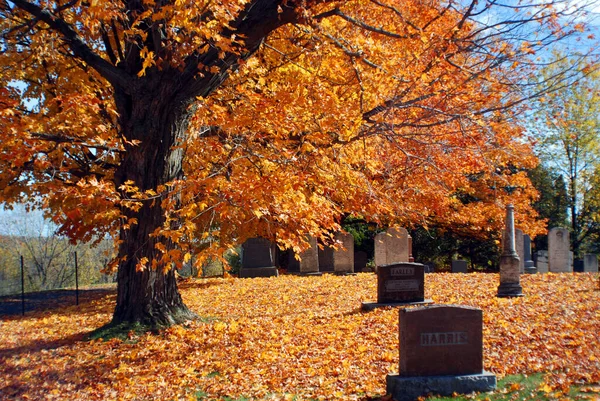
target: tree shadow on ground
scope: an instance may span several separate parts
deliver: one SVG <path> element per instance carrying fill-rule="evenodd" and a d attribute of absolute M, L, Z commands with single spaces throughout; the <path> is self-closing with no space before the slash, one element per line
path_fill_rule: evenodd
<path fill-rule="evenodd" d="M 0 349 L 0 359 L 9 358 L 26 353 L 26 354 L 35 353 L 41 351 L 47 351 L 56 349 L 64 346 L 71 345 L 77 342 L 85 341 L 88 332 L 81 332 L 67 337 L 55 339 L 53 340 L 29 342 L 25 344 L 10 348 Z"/>

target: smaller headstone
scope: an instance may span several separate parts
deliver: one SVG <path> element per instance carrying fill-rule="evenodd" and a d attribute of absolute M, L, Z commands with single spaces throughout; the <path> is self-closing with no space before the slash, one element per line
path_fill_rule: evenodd
<path fill-rule="evenodd" d="M 275 264 L 275 245 L 270 241 L 264 238 L 250 238 L 242 244 L 241 267 L 239 273 L 239 278 L 246 278 L 263 277 L 278 276 L 278 270 Z"/>
<path fill-rule="evenodd" d="M 367 268 L 368 256 L 366 252 L 362 251 L 356 251 L 354 255 L 354 271 L 357 272 L 363 272 L 367 270 Z"/>
<path fill-rule="evenodd" d="M 524 253 L 523 257 L 524 261 L 524 272 L 530 274 L 538 272 L 532 259 L 531 248 L 531 239 L 529 235 L 524 235 L 523 239 L 524 245 Z"/>
<path fill-rule="evenodd" d="M 333 256 L 333 262 L 334 272 L 340 274 L 350 274 L 354 272 L 354 238 L 352 234 L 339 232 L 335 234 L 335 239 L 341 244 L 340 248 L 334 251 Z"/>
<path fill-rule="evenodd" d="M 451 264 L 451 272 L 454 273 L 467 273 L 468 271 L 468 265 L 467 261 L 463 260 L 453 260 Z"/>
<path fill-rule="evenodd" d="M 581 259 L 575 259 L 574 262 L 573 266 L 573 270 L 574 272 L 583 273 L 584 271 L 584 261 Z"/>
<path fill-rule="evenodd" d="M 599 271 L 598 266 L 598 256 L 595 254 L 585 254 L 584 257 L 584 271 L 587 272 L 597 272 Z"/>
<path fill-rule="evenodd" d="M 412 238 L 409 234 L 408 239 L 408 249 L 409 257 L 408 262 L 412 263 L 414 262 L 413 251 L 413 247 Z"/>
<path fill-rule="evenodd" d="M 414 304 L 425 304 L 433 302 L 424 298 L 424 265 L 416 263 L 406 263 L 379 266 L 377 270 L 377 303 L 362 303 L 363 310 L 371 310 L 378 307 L 403 305 Z"/>
<path fill-rule="evenodd" d="M 548 273 L 548 251 L 545 250 L 541 250 L 536 252 L 534 256 L 535 258 L 534 262 L 538 273 Z"/>
<path fill-rule="evenodd" d="M 319 271 L 324 272 L 334 272 L 334 265 L 333 261 L 334 253 L 335 252 L 334 248 L 325 245 L 322 249 L 318 247 L 318 253 Z"/>
<path fill-rule="evenodd" d="M 375 267 L 397 263 L 409 262 L 410 258 L 409 241 L 408 231 L 403 228 L 390 228 L 384 232 L 377 234 L 374 239 L 375 253 Z"/>
<path fill-rule="evenodd" d="M 570 249 L 569 230 L 562 228 L 553 228 L 549 231 L 548 238 L 548 266 L 549 272 L 555 273 L 564 272 L 572 272 L 572 259 Z"/>
<path fill-rule="evenodd" d="M 477 392 L 490 391 L 496 388 L 496 376 L 483 370 L 483 321 L 481 309 L 463 306 L 443 305 L 409 309 L 401 309 L 399 313 L 400 341 L 399 375 L 387 375 L 387 391 L 396 401 L 413 401 L 430 393 L 443 395 L 462 394 Z"/>
<path fill-rule="evenodd" d="M 434 273 L 435 271 L 435 264 L 432 262 L 427 262 L 429 263 L 425 263 L 425 273 Z"/>
<path fill-rule="evenodd" d="M 316 238 L 310 237 L 308 240 L 310 247 L 299 254 L 300 260 L 296 259 L 294 253 L 290 251 L 290 258 L 288 262 L 288 271 L 297 273 L 303 275 L 319 275 L 319 263 L 317 242 Z"/>
<path fill-rule="evenodd" d="M 519 267 L 520 273 L 524 273 L 525 264 L 524 261 L 524 235 L 523 231 L 519 229 L 515 229 L 515 250 L 519 258 Z"/>

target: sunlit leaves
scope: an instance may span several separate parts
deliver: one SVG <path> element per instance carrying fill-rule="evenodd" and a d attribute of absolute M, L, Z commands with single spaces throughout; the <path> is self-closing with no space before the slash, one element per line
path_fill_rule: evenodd
<path fill-rule="evenodd" d="M 299 399 L 359 399 L 365 395 L 384 395 L 385 375 L 398 370 L 398 309 L 380 309 L 366 313 L 360 311 L 360 303 L 376 299 L 375 275 L 360 274 L 356 276 L 297 277 L 293 276 L 265 279 L 215 279 L 191 281 L 181 285 L 185 301 L 204 320 L 171 328 L 156 335 L 131 335 L 127 341 L 80 341 L 83 335 L 107 322 L 114 297 L 97 300 L 82 306 L 37 313 L 5 320 L 0 327 L 1 386 L 3 393 L 14 398 L 41 398 L 51 394 L 63 399 L 185 399 L 201 389 L 212 399 L 241 396 L 270 399 L 285 399 L 286 395 L 297 395 Z M 469 305 L 482 308 L 484 317 L 484 368 L 501 376 L 516 373 L 550 372 L 541 390 L 559 394 L 568 385 L 577 382 L 595 383 L 600 379 L 600 352 L 597 335 L 600 329 L 599 291 L 595 276 L 588 274 L 555 274 L 522 276 L 525 298 L 501 299 L 496 297 L 498 276 L 494 274 L 427 274 L 425 296 L 438 303 Z"/>

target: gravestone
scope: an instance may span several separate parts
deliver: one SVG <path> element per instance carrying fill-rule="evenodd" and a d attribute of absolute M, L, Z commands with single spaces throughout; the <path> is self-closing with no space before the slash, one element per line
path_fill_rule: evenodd
<path fill-rule="evenodd" d="M 562 228 L 552 228 L 548 235 L 548 266 L 549 272 L 555 273 L 564 272 L 572 272 L 571 255 L 570 251 L 569 230 Z"/>
<path fill-rule="evenodd" d="M 425 266 L 417 263 L 406 263 L 379 266 L 377 270 L 377 303 L 362 303 L 363 310 L 371 310 L 378 307 L 402 305 L 415 304 L 425 304 L 433 302 L 424 298 L 424 272 Z"/>
<path fill-rule="evenodd" d="M 503 249 L 500 260 L 500 282 L 497 294 L 498 297 L 518 297 L 523 296 L 522 289 L 520 282 L 520 260 L 515 249 L 514 209 L 514 205 L 510 204 L 506 206 L 506 218 L 505 229 L 503 235 Z"/>
<path fill-rule="evenodd" d="M 515 250 L 519 258 L 519 267 L 520 273 L 524 273 L 525 264 L 524 261 L 524 235 L 523 231 L 519 229 L 515 229 Z"/>
<path fill-rule="evenodd" d="M 535 265 L 538 273 L 548 273 L 548 251 L 544 250 L 540 250 L 535 253 Z"/>
<path fill-rule="evenodd" d="M 584 257 L 584 271 L 587 272 L 597 272 L 599 271 L 598 266 L 598 256 L 595 254 L 585 254 Z"/>
<path fill-rule="evenodd" d="M 575 259 L 573 265 L 573 270 L 574 272 L 583 273 L 584 271 L 584 260 L 580 259 Z"/>
<path fill-rule="evenodd" d="M 352 235 L 347 233 L 339 232 L 335 234 L 335 240 L 339 243 L 337 251 L 334 247 L 328 246 L 318 249 L 318 253 L 319 271 L 324 272 L 349 273 L 354 273 L 354 239 Z"/>
<path fill-rule="evenodd" d="M 454 273 L 467 273 L 468 271 L 468 265 L 467 261 L 463 260 L 453 260 L 451 263 L 451 272 Z"/>
<path fill-rule="evenodd" d="M 494 390 L 496 386 L 496 376 L 483 370 L 483 321 L 481 309 L 463 306 L 437 305 L 435 306 L 400 310 L 399 315 L 400 338 L 399 375 L 387 375 L 387 391 L 396 401 L 412 401 L 429 393 L 444 395 L 461 394 Z"/>
<path fill-rule="evenodd" d="M 366 252 L 362 251 L 356 251 L 354 255 L 354 271 L 357 272 L 362 272 L 367 270 L 367 268 L 368 256 Z"/>
<path fill-rule="evenodd" d="M 300 260 L 297 260 L 294 253 L 290 252 L 288 264 L 288 271 L 302 274 L 319 275 L 319 263 L 317 242 L 316 238 L 310 237 L 308 240 L 310 247 L 299 254 Z"/>
<path fill-rule="evenodd" d="M 318 253 L 319 271 L 324 272 L 334 272 L 334 253 L 335 251 L 333 247 L 326 246 L 322 248 L 324 249 L 318 248 Z"/>
<path fill-rule="evenodd" d="M 374 239 L 375 253 L 375 267 L 397 263 L 409 262 L 411 254 L 408 231 L 403 228 L 389 228 L 384 232 L 377 234 Z"/>
<path fill-rule="evenodd" d="M 535 267 L 533 259 L 532 261 L 531 248 L 531 239 L 529 235 L 524 235 L 523 239 L 524 247 L 524 253 L 523 257 L 524 261 L 524 272 L 530 274 L 536 273 L 537 269 Z"/>
<path fill-rule="evenodd" d="M 348 233 L 337 232 L 335 236 L 336 241 L 338 241 L 342 246 L 333 252 L 333 265 L 335 273 L 345 274 L 354 272 L 354 237 Z"/>
<path fill-rule="evenodd" d="M 241 278 L 265 277 L 274 276 L 278 276 L 278 270 L 275 261 L 275 255 L 276 251 L 275 246 L 272 242 L 264 238 L 250 238 L 242 244 L 241 261 L 242 265 L 240 269 L 239 276 Z"/>
<path fill-rule="evenodd" d="M 429 263 L 425 263 L 425 273 L 434 273 L 435 271 L 435 264 L 432 262 L 427 262 Z"/>

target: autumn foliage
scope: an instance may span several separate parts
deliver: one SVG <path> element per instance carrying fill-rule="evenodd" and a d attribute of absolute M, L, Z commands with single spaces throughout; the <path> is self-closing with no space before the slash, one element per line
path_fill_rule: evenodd
<path fill-rule="evenodd" d="M 9 204 L 21 202 L 43 209 L 72 240 L 92 241 L 111 234 L 119 253 L 110 266 L 118 269 L 119 294 L 113 321 L 171 325 L 191 317 L 177 291 L 174 270 L 193 257 L 199 266 L 208 258 L 222 258 L 223 252 L 251 237 L 262 236 L 278 242 L 280 248 L 306 249 L 308 234 L 329 243 L 346 215 L 383 225 L 452 225 L 480 237 L 502 226 L 503 206 L 515 203 L 523 229 L 533 235 L 542 228 L 530 203 L 536 196 L 524 171 L 536 163 L 518 120 L 525 97 L 516 84 L 535 74 L 532 56 L 574 31 L 578 13 L 545 4 L 527 4 L 521 9 L 490 2 L 482 6 L 434 0 L 355 0 L 351 1 L 289 0 L 195 1 L 50 1 L 0 0 L 0 85 L 7 88 L 0 93 L 0 200 Z M 500 6 L 507 19 L 489 26 L 477 20 L 483 14 L 493 13 Z M 528 42 L 522 33 L 530 23 L 542 36 Z"/>
<path fill-rule="evenodd" d="M 356 276 L 299 277 L 295 276 L 251 280 L 227 279 L 191 280 L 181 286 L 185 302 L 204 319 L 167 329 L 156 335 L 131 335 L 128 340 L 82 341 L 83 336 L 110 319 L 114 296 L 94 300 L 82 306 L 34 313 L 27 316 L 4 319 L 0 328 L 0 394 L 7 399 L 88 399 L 92 400 L 131 399 L 195 399 L 195 394 L 203 394 L 209 399 L 246 396 L 255 399 L 342 399 L 350 400 L 385 394 L 385 374 L 398 371 L 398 311 L 392 308 L 361 312 L 359 303 L 376 299 L 375 275 L 361 274 Z M 484 319 L 484 368 L 500 376 L 517 373 L 549 372 L 542 390 L 559 393 L 573 383 L 593 383 L 600 381 L 600 349 L 598 337 L 600 330 L 600 293 L 594 276 L 589 274 L 551 274 L 522 276 L 525 298 L 496 298 L 498 276 L 494 274 L 427 274 L 425 296 L 438 303 L 468 305 L 482 308 Z"/>

